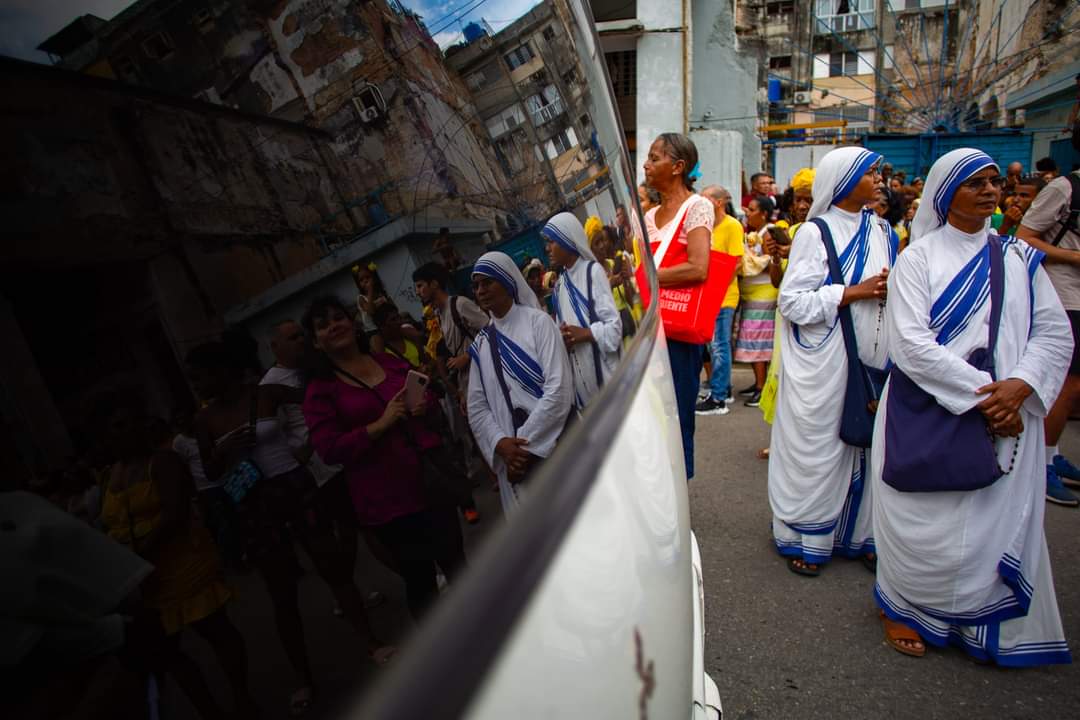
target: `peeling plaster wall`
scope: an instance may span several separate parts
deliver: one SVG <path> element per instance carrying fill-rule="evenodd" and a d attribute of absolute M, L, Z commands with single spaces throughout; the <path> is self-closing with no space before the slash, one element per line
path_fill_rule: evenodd
<path fill-rule="evenodd" d="M 362 199 L 375 191 L 390 214 L 406 214 L 439 204 L 449 216 L 472 216 L 478 206 L 445 197 L 455 190 L 497 200 L 509 189 L 462 81 L 448 69 L 440 51 L 414 18 L 391 9 L 385 0 L 251 0 L 241 3 L 217 2 L 212 26 L 200 33 L 192 29 L 190 3 L 160 0 L 146 4 L 142 14 L 122 15 L 110 37 L 143 37 L 160 28 L 168 31 L 176 46 L 171 56 L 140 69 L 139 83 L 184 95 L 207 98 L 243 110 L 311 124 L 333 135 L 332 152 L 352 160 L 350 182 L 355 191 L 348 200 Z M 386 106 L 375 121 L 363 121 L 351 101 L 369 84 L 378 89 Z M 104 50 L 109 57 L 132 56 L 141 50 L 127 39 Z M 500 215 L 495 209 L 483 209 L 481 216 L 495 224 Z M 403 152 L 386 153 L 386 148 L 401 148 Z"/>
<path fill-rule="evenodd" d="M 758 64 L 753 56 L 740 50 L 737 44 L 731 3 L 688 2 L 690 35 L 687 48 L 688 65 L 684 84 L 683 63 L 682 2 L 673 0 L 637 4 L 637 17 L 646 31 L 637 41 L 637 93 L 636 104 L 638 155 L 637 179 L 644 182 L 643 161 L 650 143 L 662 132 L 690 132 L 704 141 L 700 153 L 705 182 L 722 182 L 734 186 L 733 194 L 738 194 L 739 176 L 731 177 L 730 168 L 745 165 L 748 173 L 760 169 L 761 145 L 756 133 Z M 684 121 L 684 99 L 689 96 L 689 127 Z"/>
<path fill-rule="evenodd" d="M 682 57 L 682 36 L 676 33 L 647 33 L 639 39 L 637 47 L 637 89 L 636 104 L 638 155 L 640 160 L 636 166 L 638 183 L 644 182 L 643 162 L 652 141 L 662 132 L 683 132 L 683 84 L 681 75 Z"/>
<path fill-rule="evenodd" d="M 704 141 L 698 145 L 704 183 L 720 182 L 736 196 L 740 195 L 740 168 L 744 166 L 747 176 L 761 169 L 761 143 L 757 133 L 758 62 L 754 54 L 739 51 L 731 4 L 700 1 L 693 3 L 693 85 L 690 130 Z"/>
<path fill-rule="evenodd" d="M 355 181 L 362 167 L 356 159 L 336 154 L 328 138 L 307 128 L 257 118 L 186 101 L 166 103 L 125 90 L 112 83 L 63 74 L 48 68 L 0 62 L 0 72 L 9 91 L 0 102 L 3 155 L 10 159 L 12 201 L 22 209 L 4 228 L 3 268 L 91 267 L 123 263 L 151 263 L 166 286 L 160 293 L 161 310 L 180 345 L 218 325 L 226 309 L 264 290 L 321 258 L 320 236 L 348 238 L 366 229 L 342 209 L 342 198 L 362 193 Z"/>

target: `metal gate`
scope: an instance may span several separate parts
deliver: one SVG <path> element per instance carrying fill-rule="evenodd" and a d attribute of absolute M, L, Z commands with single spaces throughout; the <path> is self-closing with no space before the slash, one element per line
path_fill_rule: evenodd
<path fill-rule="evenodd" d="M 970 147 L 981 150 L 991 156 L 1003 171 L 1009 163 L 1017 161 L 1028 167 L 1031 161 L 1032 139 L 1030 134 L 1017 131 L 1004 132 L 950 133 L 911 135 L 871 134 L 866 136 L 865 147 L 882 154 L 895 170 L 903 170 L 910 180 L 917 176 L 925 177 L 934 161 L 946 153 L 959 148 Z"/>

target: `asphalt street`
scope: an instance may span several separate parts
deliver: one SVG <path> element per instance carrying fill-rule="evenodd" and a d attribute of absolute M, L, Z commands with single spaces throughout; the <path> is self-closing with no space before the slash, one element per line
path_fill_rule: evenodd
<path fill-rule="evenodd" d="M 727 720 L 787 718 L 1070 718 L 1080 717 L 1080 665 L 1004 670 L 971 663 L 961 651 L 932 649 L 920 660 L 900 655 L 885 644 L 872 594 L 873 576 L 857 561 L 835 560 L 815 579 L 789 573 L 771 543 L 766 461 L 757 459 L 755 451 L 769 444 L 769 428 L 757 410 L 738 403 L 727 416 L 698 417 L 696 433 L 697 476 L 689 488 L 692 522 L 701 550 L 706 596 L 706 659 L 708 671 L 718 684 Z M 1080 547 L 1080 510 L 1048 505 L 1045 525 L 1058 598 L 1067 637 L 1074 655 L 1080 650 L 1080 567 L 1076 560 Z M 1060 446 L 1067 455 L 1080 459 L 1080 423 L 1071 423 Z M 734 386 L 741 389 L 753 381 L 748 370 L 735 371 Z"/>

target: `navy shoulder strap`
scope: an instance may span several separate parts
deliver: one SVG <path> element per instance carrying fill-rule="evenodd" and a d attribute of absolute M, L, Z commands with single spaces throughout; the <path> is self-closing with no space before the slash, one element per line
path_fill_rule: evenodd
<path fill-rule="evenodd" d="M 498 347 L 498 340 L 499 334 L 493 322 L 486 327 L 489 348 L 494 371 L 503 397 L 511 416 L 515 437 L 520 427 L 517 415 L 515 412 L 503 371 L 502 363 Z"/>
<path fill-rule="evenodd" d="M 831 233 L 827 223 L 821 218 L 815 218 L 810 221 L 817 226 L 821 234 L 822 241 L 827 253 L 830 277 L 833 283 L 842 286 L 846 286 Z M 849 364 L 860 362 L 858 352 L 852 317 L 849 305 L 838 308 L 838 314 L 840 322 Z"/>
<path fill-rule="evenodd" d="M 1001 239 L 994 235 L 989 235 L 988 240 L 990 252 L 990 297 L 991 307 L 989 323 L 988 361 L 990 368 L 990 374 L 996 380 L 996 375 L 993 368 L 994 358 L 1004 301 L 1004 252 Z"/>
<path fill-rule="evenodd" d="M 588 317 L 590 323 L 597 321 L 594 304 L 592 269 L 597 263 L 594 261 L 590 261 L 587 266 L 587 297 Z M 594 338 L 591 342 L 597 386 L 599 388 L 603 387 L 603 374 L 601 364 L 601 354 L 597 343 Z"/>
<path fill-rule="evenodd" d="M 1058 246 L 1061 241 L 1070 230 L 1080 232 L 1080 197 L 1080 175 L 1074 171 L 1067 175 L 1070 185 L 1070 196 L 1069 213 L 1056 237 L 1051 241 L 1051 245 Z"/>

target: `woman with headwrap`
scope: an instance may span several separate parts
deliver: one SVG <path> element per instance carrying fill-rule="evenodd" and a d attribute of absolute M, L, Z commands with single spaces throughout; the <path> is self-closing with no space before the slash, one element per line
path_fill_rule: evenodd
<path fill-rule="evenodd" d="M 1015 238 L 991 236 L 989 226 L 1003 180 L 993 160 L 979 150 L 959 149 L 942 156 L 930 169 L 921 204 L 911 227 L 911 244 L 898 261 L 889 282 L 891 296 L 885 321 L 894 370 L 881 401 L 872 450 L 871 476 L 875 537 L 879 555 L 875 596 L 884 616 L 887 641 L 900 653 L 921 656 L 926 644 L 957 645 L 974 658 L 1010 667 L 1070 662 L 1057 606 L 1043 528 L 1044 458 L 1043 420 L 1062 384 L 1072 349 L 1067 318 L 1041 264 L 1043 254 Z M 890 394 L 903 391 L 898 371 L 950 413 L 961 415 L 977 408 L 993 435 L 1000 477 L 982 489 L 935 492 L 900 491 L 884 481 L 887 453 L 898 451 L 888 416 L 905 408 L 890 404 Z M 966 361 L 974 350 L 991 346 L 992 272 L 1001 272 L 1004 280 L 993 357 L 993 376 Z M 935 432 L 941 424 L 919 429 L 917 416 L 904 419 L 903 433 Z M 1002 270 L 990 270 L 1003 253 Z"/>
<path fill-rule="evenodd" d="M 881 155 L 850 146 L 828 152 L 817 169 L 813 186 L 813 205 L 793 241 L 778 300 L 779 312 L 783 319 L 781 346 L 783 358 L 771 438 L 768 483 L 775 544 L 793 572 L 814 577 L 834 553 L 849 557 L 863 557 L 872 569 L 874 547 L 869 509 L 864 490 L 867 456 L 864 450 L 844 443 L 838 434 L 844 402 L 848 365 L 845 343 L 838 319 L 841 307 L 850 307 L 860 360 L 871 368 L 884 369 L 888 360 L 882 331 L 887 274 L 895 256 L 887 228 L 864 206 L 875 198 Z M 811 220 L 821 218 L 829 229 L 844 277 L 842 284 L 832 282 L 821 231 Z"/>
<path fill-rule="evenodd" d="M 622 325 L 612 292 L 606 269 L 596 258 L 586 238 L 584 228 L 574 215 L 565 211 L 552 217 L 541 231 L 552 266 L 562 270 L 554 288 L 554 308 L 559 329 L 567 349 L 573 380 L 575 405 L 580 411 L 596 395 L 617 366 L 622 334 Z"/>
<path fill-rule="evenodd" d="M 813 202 L 812 188 L 816 171 L 812 168 L 802 168 L 793 175 L 790 186 L 784 195 L 791 194 L 791 198 L 786 209 L 786 216 L 775 224 L 789 230 L 789 235 L 793 236 L 799 227 L 806 219 L 809 210 Z"/>
<path fill-rule="evenodd" d="M 497 475 L 503 509 L 509 516 L 522 500 L 524 482 L 540 461 L 551 454 L 564 427 L 573 402 L 574 387 L 564 342 L 552 319 L 541 310 L 535 295 L 510 257 L 500 252 L 487 252 L 475 263 L 472 275 L 476 298 L 481 307 L 492 315 L 492 322 L 479 333 L 469 349 L 471 359 L 468 392 L 469 422 L 482 455 Z"/>

